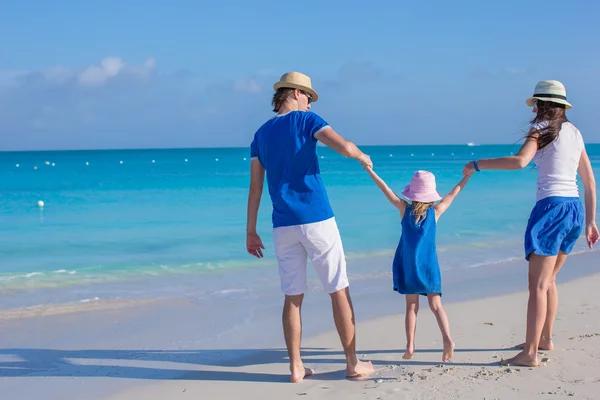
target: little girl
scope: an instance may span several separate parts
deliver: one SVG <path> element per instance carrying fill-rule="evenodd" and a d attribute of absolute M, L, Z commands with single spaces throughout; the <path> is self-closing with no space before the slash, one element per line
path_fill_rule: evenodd
<path fill-rule="evenodd" d="M 443 338 L 443 362 L 449 361 L 453 356 L 454 344 L 450 336 L 449 323 L 441 301 L 441 278 L 436 247 L 436 230 L 437 220 L 448 208 L 472 175 L 468 174 L 442 199 L 436 189 L 435 175 L 427 171 L 417 171 L 414 175 L 402 194 L 410 203 L 399 198 L 371 168 L 365 167 L 369 174 L 391 203 L 400 211 L 402 232 L 393 262 L 393 289 L 405 295 L 406 301 L 405 325 L 407 341 L 404 359 L 411 359 L 415 350 L 416 319 L 419 306 L 419 295 L 427 296 L 430 308 L 435 316 Z M 440 199 L 439 203 L 433 204 Z"/>

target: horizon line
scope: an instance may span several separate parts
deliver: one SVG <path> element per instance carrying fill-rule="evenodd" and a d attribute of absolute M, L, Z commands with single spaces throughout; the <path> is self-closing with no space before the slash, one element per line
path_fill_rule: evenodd
<path fill-rule="evenodd" d="M 79 151 L 83 152 L 100 151 L 137 151 L 160 150 L 206 150 L 229 149 L 248 149 L 251 147 L 249 146 L 218 146 L 196 147 L 142 147 L 120 148 L 95 148 L 73 149 L 27 149 L 5 150 L 0 150 L 0 153 L 20 153 L 29 152 L 33 153 L 38 152 L 75 152 Z M 357 144 L 358 147 L 372 148 L 375 147 L 418 147 L 445 146 L 461 146 L 470 147 L 493 146 L 514 146 L 519 145 L 517 141 L 514 143 L 490 143 L 478 144 L 456 143 L 432 144 L 381 144 L 365 145 Z M 595 145 L 600 143 L 585 143 L 587 144 Z M 319 144 L 319 147 L 328 147 L 324 145 Z"/>

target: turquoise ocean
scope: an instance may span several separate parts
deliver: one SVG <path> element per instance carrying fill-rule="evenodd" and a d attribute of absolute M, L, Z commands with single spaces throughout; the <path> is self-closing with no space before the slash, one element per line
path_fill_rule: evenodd
<path fill-rule="evenodd" d="M 260 210 L 258 230 L 266 246 L 264 259 L 256 260 L 245 252 L 246 206 L 249 182 L 249 150 L 245 148 L 15 152 L 0 152 L 0 308 L 112 298 L 231 295 L 249 288 L 277 287 L 278 279 L 271 234 L 271 207 L 266 187 Z M 438 249 L 443 272 L 473 268 L 523 257 L 522 238 L 529 213 L 535 202 L 536 170 L 533 165 L 519 171 L 486 171 L 476 174 L 438 224 Z M 319 147 L 321 170 L 341 233 L 348 260 L 351 280 L 358 281 L 377 275 L 390 274 L 390 261 L 401 233 L 399 216 L 357 162 L 342 157 L 327 148 Z M 516 145 L 383 146 L 362 148 L 372 157 L 375 169 L 398 194 L 416 170 L 429 170 L 436 175 L 439 192 L 444 196 L 461 178 L 462 167 L 468 160 L 509 155 L 519 150 Z M 596 174 L 600 173 L 600 145 L 592 144 L 587 147 Z M 583 237 L 575 247 L 576 252 L 586 249 Z"/>

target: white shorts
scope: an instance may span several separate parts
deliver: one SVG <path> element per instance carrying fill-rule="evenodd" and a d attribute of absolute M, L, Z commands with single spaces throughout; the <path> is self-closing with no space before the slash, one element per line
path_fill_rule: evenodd
<path fill-rule="evenodd" d="M 325 291 L 333 293 L 349 286 L 346 270 L 346 261 L 341 239 L 335 219 L 331 218 L 324 221 L 314 223 L 274 228 L 273 233 L 275 251 L 278 261 L 282 291 L 287 295 L 294 295 L 303 294 L 307 289 L 307 258 L 310 258 L 317 274 L 323 285 Z"/>

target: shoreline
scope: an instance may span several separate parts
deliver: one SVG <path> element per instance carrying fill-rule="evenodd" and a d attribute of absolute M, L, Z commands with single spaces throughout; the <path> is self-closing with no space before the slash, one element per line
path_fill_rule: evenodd
<path fill-rule="evenodd" d="M 201 301 L 212 297 L 239 296 L 252 291 L 249 287 L 231 285 L 226 289 L 182 292 L 177 295 L 164 295 L 149 296 L 142 294 L 130 297 L 96 297 L 91 290 L 84 299 L 4 308 L 0 308 L 0 321 L 6 319 L 36 317 L 73 313 L 98 311 L 121 308 L 142 307 L 148 304 L 167 304 L 182 301 Z M 507 283 L 511 278 L 511 274 L 526 271 L 527 265 L 523 259 L 510 258 L 505 260 L 478 263 L 465 267 L 442 269 L 443 280 L 445 289 L 444 302 L 474 300 L 491 296 L 480 290 L 457 291 L 455 287 L 465 286 L 471 281 L 479 282 L 491 276 L 502 280 L 503 284 L 491 288 L 493 296 L 513 293 L 520 290 L 520 286 L 514 286 Z M 394 255 L 381 255 L 381 252 L 373 252 L 374 259 L 363 257 L 349 259 L 350 288 L 353 296 L 359 296 L 386 293 L 392 277 L 388 267 Z M 568 265 L 574 260 L 584 260 L 584 267 L 573 270 L 564 267 L 559 276 L 559 282 L 565 282 L 596 273 L 590 261 L 600 249 L 574 251 L 568 260 Z M 180 283 L 175 279 L 164 282 L 167 276 L 112 282 L 106 285 L 111 288 L 122 286 L 129 290 L 131 284 L 144 286 L 148 283 L 155 284 L 162 283 L 167 285 Z M 319 295 L 322 291 L 309 264 L 309 290 L 306 296 Z M 268 290 L 270 295 L 280 298 L 276 273 L 272 273 L 270 284 L 258 289 Z M 201 273 L 189 272 L 184 276 L 178 275 L 173 278 L 191 279 L 212 278 L 212 276 Z M 25 295 L 49 289 L 42 288 L 24 292 Z M 379 265 L 375 269 L 363 265 L 367 263 Z M 228 275 L 237 274 L 236 270 L 223 271 Z M 249 267 L 245 267 L 242 271 L 247 272 Z M 63 288 L 50 289 L 59 291 Z M 81 288 L 89 289 L 89 285 Z M 450 289 L 446 288 L 449 283 Z"/>
<path fill-rule="evenodd" d="M 280 327 L 281 295 L 277 292 L 257 306 L 251 304 L 252 296 L 235 294 L 207 299 L 183 298 L 122 307 L 120 302 L 89 312 L 75 312 L 23 318 L 0 319 L 0 390 L 10 398 L 43 398 L 47 400 L 72 398 L 84 388 L 87 399 L 178 398 L 197 396 L 204 398 L 286 398 L 304 393 L 316 398 L 384 398 L 391 394 L 406 393 L 421 398 L 497 398 L 525 392 L 523 385 L 532 379 L 557 387 L 569 388 L 580 396 L 600 387 L 590 376 L 600 377 L 600 320 L 594 317 L 600 309 L 600 295 L 595 292 L 600 280 L 595 252 L 570 257 L 559 277 L 561 300 L 556 326 L 557 350 L 546 357 L 563 359 L 550 362 L 537 373 L 524 368 L 505 371 L 497 365 L 500 359 L 516 353 L 510 347 L 524 336 L 526 297 L 526 264 L 522 261 L 469 270 L 446 276 L 444 301 L 457 349 L 453 364 L 440 368 L 441 337 L 426 303 L 422 303 L 417 334 L 417 353 L 412 361 L 401 360 L 404 345 L 403 300 L 391 290 L 388 276 L 359 281 L 353 288 L 352 296 L 357 318 L 357 339 L 359 356 L 373 360 L 378 370 L 377 375 L 363 382 L 351 382 L 343 380 L 343 356 L 330 314 L 327 295 L 313 289 L 305 298 L 303 352 L 307 366 L 317 368 L 318 375 L 297 385 L 287 384 L 287 356 Z M 558 368 L 582 383 L 556 383 L 548 376 Z M 474 397 L 465 397 L 461 390 L 476 391 Z M 505 390 L 507 384 L 518 390 L 509 395 Z M 438 397 L 431 390 L 449 394 Z"/>
<path fill-rule="evenodd" d="M 358 327 L 359 355 L 374 362 L 376 375 L 357 381 L 344 380 L 344 359 L 336 333 L 329 332 L 305 339 L 303 347 L 303 356 L 306 367 L 316 368 L 316 375 L 297 384 L 288 383 L 285 349 L 267 349 L 231 364 L 214 362 L 194 366 L 192 370 L 174 380 L 144 385 L 117 393 L 110 400 L 122 400 L 135 398 L 156 399 L 183 399 L 192 397 L 213 398 L 278 399 L 305 395 L 317 399 L 391 399 L 403 395 L 407 398 L 432 399 L 458 398 L 463 399 L 528 399 L 543 395 L 560 399 L 572 397 L 594 399 L 600 386 L 600 320 L 593 317 L 600 311 L 599 296 L 595 290 L 600 282 L 600 273 L 560 284 L 559 289 L 565 297 L 559 309 L 554 337 L 557 348 L 552 351 L 540 351 L 540 358 L 545 362 L 538 368 L 500 366 L 500 362 L 518 352 L 513 346 L 523 339 L 527 293 L 523 292 L 450 304 L 446 306 L 457 347 L 453 361 L 441 364 L 442 342 L 434 318 L 428 310 L 420 311 L 415 358 L 408 361 L 402 360 L 403 346 L 403 322 L 399 315 L 391 315 L 361 322 Z M 585 293 L 579 298 L 573 295 Z"/>

